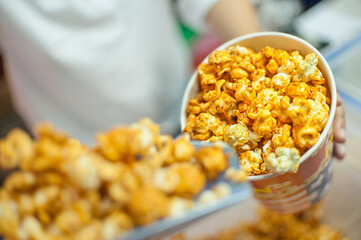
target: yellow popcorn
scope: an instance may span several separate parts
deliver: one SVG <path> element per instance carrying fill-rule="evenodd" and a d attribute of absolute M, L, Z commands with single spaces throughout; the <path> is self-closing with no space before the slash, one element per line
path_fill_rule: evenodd
<path fill-rule="evenodd" d="M 102 237 L 105 239 L 112 239 L 116 237 L 121 233 L 125 232 L 132 229 L 134 226 L 132 219 L 125 212 L 121 211 L 117 211 L 110 214 L 105 218 L 104 223 L 102 229 Z"/>
<path fill-rule="evenodd" d="M 272 80 L 270 78 L 266 77 L 262 77 L 257 80 L 252 82 L 252 87 L 258 94 L 261 90 L 265 89 L 273 87 L 272 86 Z"/>
<path fill-rule="evenodd" d="M 279 66 L 275 60 L 273 59 L 271 59 L 266 66 L 267 69 L 270 73 L 275 74 L 277 73 Z"/>
<path fill-rule="evenodd" d="M 289 115 L 292 120 L 292 122 L 295 126 L 304 124 L 307 122 L 312 109 L 313 104 L 312 100 L 300 97 L 296 97 L 293 101 L 288 110 Z"/>
<path fill-rule="evenodd" d="M 224 113 L 231 109 L 232 105 L 235 105 L 236 101 L 233 97 L 226 93 L 222 93 L 217 100 L 214 101 L 209 110 L 212 114 L 220 113 Z"/>
<path fill-rule="evenodd" d="M 293 129 L 293 134 L 296 145 L 302 150 L 308 149 L 312 147 L 317 141 L 320 135 L 319 130 L 318 132 L 318 127 L 313 126 L 307 123 L 305 125 L 295 126 Z"/>
<path fill-rule="evenodd" d="M 320 129 L 318 131 L 322 131 L 326 124 L 328 119 L 330 108 L 328 104 L 327 103 L 327 99 L 322 93 L 318 92 L 315 95 L 313 103 L 312 112 L 310 118 L 311 123 Z"/>
<path fill-rule="evenodd" d="M 193 206 L 193 198 L 204 189 L 208 180 L 215 179 L 228 168 L 228 157 L 219 146 L 194 148 L 189 141 L 189 136 L 184 136 L 176 140 L 169 136 L 160 134 L 158 126 L 148 119 L 144 119 L 128 127 L 120 126 L 97 135 L 98 144 L 94 148 L 89 148 L 65 134 L 54 129 L 50 123 L 38 126 L 38 139 L 33 140 L 24 132 L 16 129 L 0 142 L 6 149 L 0 157 L 1 166 L 8 168 L 18 168 L 8 176 L 0 190 L 0 234 L 9 239 L 28 239 L 61 240 L 71 239 L 82 240 L 111 239 L 138 226 L 150 223 L 167 216 L 180 214 Z M 223 137 L 223 126 L 220 117 L 205 113 L 194 118 L 193 126 L 197 126 L 200 132 L 195 135 L 209 134 L 212 138 Z M 220 187 L 215 190 L 218 198 L 226 196 L 228 192 L 225 187 Z"/>
<path fill-rule="evenodd" d="M 244 79 L 242 80 L 237 82 L 238 86 L 239 86 L 236 90 L 234 94 L 234 96 L 238 103 L 239 102 L 244 102 L 250 104 L 253 99 L 254 99 L 256 95 L 255 91 L 251 88 L 249 87 L 250 83 L 250 81 L 248 80 L 244 80 Z"/>
<path fill-rule="evenodd" d="M 321 208 L 322 204 L 317 204 L 302 212 L 294 214 L 287 214 L 279 213 L 263 208 L 259 208 L 258 211 L 257 218 L 249 222 L 241 222 L 237 225 L 231 228 L 224 229 L 213 236 L 209 236 L 197 238 L 199 240 L 211 240 L 226 239 L 233 240 L 237 239 L 268 240 L 277 240 L 281 239 L 290 240 L 304 240 L 308 239 L 317 240 L 345 240 L 349 239 L 344 234 L 330 226 L 323 223 L 322 219 L 324 214 Z M 171 239 L 178 240 L 184 240 L 186 239 L 183 234 L 178 234 Z"/>
<path fill-rule="evenodd" d="M 132 196 L 127 207 L 136 225 L 141 225 L 149 223 L 154 221 L 167 215 L 169 210 L 169 202 L 166 195 L 162 192 L 154 188 L 150 187 L 146 187 L 135 191 Z"/>
<path fill-rule="evenodd" d="M 292 135 L 292 127 L 288 124 L 284 124 L 275 131 L 277 132 L 273 135 L 272 140 L 272 145 L 276 150 L 276 148 L 281 146 L 286 147 L 294 147 L 295 145 L 295 143 L 291 135 Z"/>
<path fill-rule="evenodd" d="M 274 54 L 274 58 L 279 65 L 284 65 L 288 63 L 290 59 L 290 56 L 287 51 L 281 50 L 282 49 L 277 49 Z"/>
<path fill-rule="evenodd" d="M 276 96 L 272 101 L 273 108 L 272 112 L 272 116 L 277 119 L 277 120 L 279 124 L 284 123 L 289 123 L 292 121 L 289 115 L 289 109 L 291 102 L 290 98 L 287 96 Z"/>
<path fill-rule="evenodd" d="M 225 173 L 225 178 L 232 182 L 237 183 L 243 182 L 246 178 L 247 174 L 246 172 L 240 169 L 230 168 L 228 168 Z"/>
<path fill-rule="evenodd" d="M 205 147 L 201 149 L 196 153 L 196 158 L 203 168 L 204 168 L 207 178 L 212 180 L 216 179 L 221 172 L 225 171 L 228 166 L 228 161 L 221 148 L 219 147 Z"/>
<path fill-rule="evenodd" d="M 270 111 L 268 110 L 261 110 L 251 118 L 255 119 L 253 126 L 254 127 L 252 127 L 255 132 L 261 136 L 264 136 L 271 133 L 276 127 L 277 123 L 276 119 L 272 117 L 272 115 Z"/>
<path fill-rule="evenodd" d="M 189 160 L 194 155 L 195 151 L 194 147 L 189 143 L 189 135 L 188 138 L 184 137 L 179 138 L 174 144 L 174 148 L 173 150 L 175 161 L 180 162 L 184 162 Z"/>
<path fill-rule="evenodd" d="M 15 129 L 10 132 L 6 138 L 0 141 L 0 167 L 7 169 L 13 168 L 19 165 L 21 161 L 25 161 L 33 156 L 34 152 L 33 144 L 30 138 L 26 133 L 19 129 Z"/>
<path fill-rule="evenodd" d="M 196 129 L 196 134 L 190 136 L 194 139 L 197 140 L 205 140 L 213 135 L 218 136 L 222 136 L 224 131 L 223 129 L 223 125 L 220 120 L 220 119 L 215 117 L 209 113 L 202 113 L 196 117 L 194 121 L 194 124 L 192 128 Z"/>
<path fill-rule="evenodd" d="M 90 190 L 99 188 L 100 184 L 101 184 L 97 167 L 95 166 L 95 162 L 94 157 L 90 154 L 87 154 L 80 156 L 72 161 L 67 161 L 64 165 L 64 170 L 68 175 L 72 181 L 74 185 L 78 186 L 81 188 Z"/>
<path fill-rule="evenodd" d="M 206 183 L 206 179 L 205 175 L 202 171 L 200 166 L 189 163 L 179 163 L 171 166 L 170 170 L 172 175 L 178 175 L 179 179 L 178 183 L 175 188 L 174 191 L 175 194 L 182 197 L 191 198 L 197 194 L 204 188 Z"/>
<path fill-rule="evenodd" d="M 296 149 L 303 154 L 316 143 L 327 122 L 329 116 L 331 99 L 327 97 L 327 89 L 321 71 L 317 68 L 318 58 L 314 52 L 303 56 L 297 51 L 286 51 L 267 46 L 259 52 L 255 52 L 251 49 L 236 45 L 224 50 L 217 50 L 209 56 L 208 62 L 201 64 L 198 69 L 201 90 L 195 99 L 190 99 L 187 110 L 188 120 L 182 133 L 188 133 L 192 140 L 209 141 L 217 141 L 222 140 L 232 145 L 239 155 L 239 161 L 243 164 L 249 175 L 253 175 L 276 171 L 275 167 L 271 168 L 266 161 L 267 157 L 272 154 L 277 157 L 275 151 L 279 148 L 286 148 L 290 151 Z"/>
<path fill-rule="evenodd" d="M 230 75 L 231 73 L 231 79 L 234 81 L 238 80 L 236 79 L 240 79 L 247 78 L 249 76 L 248 72 L 244 70 L 241 68 L 235 68 L 231 71 Z"/>
<path fill-rule="evenodd" d="M 241 160 L 246 171 L 252 173 L 258 174 L 262 173 L 260 166 L 263 162 L 262 153 L 261 155 L 262 150 L 258 148 L 258 149 L 246 151 L 241 154 Z"/>

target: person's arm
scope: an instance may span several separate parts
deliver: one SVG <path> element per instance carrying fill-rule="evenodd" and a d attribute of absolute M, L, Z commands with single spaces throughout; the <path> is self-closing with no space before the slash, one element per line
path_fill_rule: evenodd
<path fill-rule="evenodd" d="M 214 31 L 217 35 L 222 41 L 226 41 L 230 39 L 241 35 L 260 31 L 262 30 L 260 22 L 255 8 L 252 3 L 248 0 L 220 0 L 211 8 L 206 17 L 207 22 L 210 24 Z"/>

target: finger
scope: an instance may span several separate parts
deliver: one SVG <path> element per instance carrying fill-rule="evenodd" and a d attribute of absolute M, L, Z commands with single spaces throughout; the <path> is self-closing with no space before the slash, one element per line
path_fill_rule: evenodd
<path fill-rule="evenodd" d="M 346 153 L 346 151 L 345 144 L 341 143 L 335 143 L 334 148 L 334 153 L 335 157 L 339 160 L 341 160 L 345 157 Z"/>
<path fill-rule="evenodd" d="M 342 99 L 339 93 L 337 93 L 337 106 L 341 106 L 342 104 Z"/>
<path fill-rule="evenodd" d="M 336 110 L 334 122 L 334 126 L 335 141 L 339 143 L 344 143 L 346 140 L 346 138 L 345 121 L 344 108 L 342 105 L 338 107 L 337 106 Z"/>

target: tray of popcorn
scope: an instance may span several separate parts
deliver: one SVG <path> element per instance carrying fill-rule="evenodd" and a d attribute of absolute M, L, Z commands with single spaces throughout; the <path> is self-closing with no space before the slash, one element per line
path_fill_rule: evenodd
<path fill-rule="evenodd" d="M 183 99 L 181 113 L 182 132 L 189 135 L 192 140 L 205 141 L 223 141 L 232 146 L 238 154 L 240 163 L 248 174 L 247 179 L 252 184 L 254 195 L 261 204 L 272 210 L 283 213 L 299 212 L 320 201 L 328 190 L 332 174 L 331 163 L 333 145 L 332 136 L 332 125 L 335 113 L 337 96 L 334 78 L 329 66 L 324 58 L 315 48 L 305 41 L 292 35 L 273 32 L 263 32 L 242 36 L 226 42 L 210 54 L 198 67 L 187 86 Z"/>
<path fill-rule="evenodd" d="M 185 136 L 174 139 L 167 135 L 161 135 L 159 127 L 149 119 L 143 119 L 130 126 L 120 126 L 97 135 L 97 144 L 91 148 L 70 137 L 66 134 L 54 129 L 51 124 L 42 124 L 37 128 L 38 138 L 34 140 L 21 130 L 13 129 L 5 138 L 0 140 L 0 168 L 5 169 L 15 169 L 6 178 L 0 190 L 0 235 L 8 239 L 88 239 L 146 239 L 151 238 L 158 239 L 179 230 L 193 222 L 219 210 L 243 201 L 252 195 L 251 187 L 245 182 L 246 174 L 239 164 L 237 155 L 229 145 L 220 143 L 192 142 Z"/>

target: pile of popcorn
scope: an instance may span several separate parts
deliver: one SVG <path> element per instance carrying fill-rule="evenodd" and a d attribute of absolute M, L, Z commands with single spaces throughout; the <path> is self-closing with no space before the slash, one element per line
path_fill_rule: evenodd
<path fill-rule="evenodd" d="M 54 240 L 71 239 L 78 240 L 111 239 L 141 225 L 147 224 L 167 216 L 180 214 L 199 202 L 192 201 L 196 195 L 200 194 L 199 201 L 210 201 L 224 196 L 230 193 L 230 187 L 224 183 L 216 185 L 213 189 L 202 192 L 208 180 L 215 180 L 220 173 L 228 169 L 228 157 L 220 146 L 203 147 L 196 150 L 185 137 L 174 140 L 169 136 L 159 134 L 159 128 L 150 119 L 144 119 L 128 127 L 117 127 L 106 133 L 97 134 L 97 145 L 91 149 L 65 134 L 56 130 L 49 124 L 40 125 L 37 129 L 38 140 L 33 140 L 24 132 L 18 129 L 11 131 L 0 143 L 0 168 L 16 170 L 6 179 L 0 191 L 0 234 L 9 239 L 27 240 L 34 239 Z M 235 174 L 233 169 L 228 176 L 240 179 L 241 173 Z"/>
<path fill-rule="evenodd" d="M 194 239 L 195 240 L 216 240 L 220 239 L 235 240 L 239 239 L 250 240 L 331 240 L 345 240 L 349 239 L 346 237 L 337 230 L 326 224 L 322 223 L 322 219 L 323 213 L 322 204 L 317 204 L 308 209 L 307 210 L 297 214 L 279 214 L 263 208 L 260 208 L 258 214 L 258 219 L 253 222 L 244 222 L 234 228 L 226 229 L 214 236 L 211 236 Z M 186 239 L 183 233 L 173 236 L 172 240 L 182 240 Z"/>
<path fill-rule="evenodd" d="M 276 50 L 268 46 L 257 52 L 245 47 L 233 46 L 228 49 L 216 51 L 210 55 L 207 63 L 200 64 L 198 70 L 200 91 L 195 99 L 190 99 L 187 108 L 187 123 L 183 132 L 188 133 L 193 140 L 212 141 L 222 140 L 232 145 L 239 155 L 245 170 L 251 175 L 256 175 L 271 172 L 297 172 L 300 156 L 316 143 L 328 120 L 331 100 L 327 96 L 327 91 L 322 73 L 317 67 L 318 58 L 313 52 L 303 57 L 298 51 Z"/>

